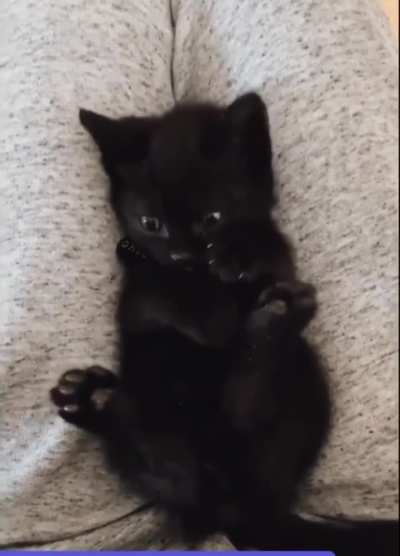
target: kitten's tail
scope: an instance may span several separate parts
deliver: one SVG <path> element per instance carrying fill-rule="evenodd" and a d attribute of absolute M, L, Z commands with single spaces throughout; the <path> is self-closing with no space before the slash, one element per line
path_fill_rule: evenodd
<path fill-rule="evenodd" d="M 239 540 L 239 545 L 250 544 L 249 548 L 262 550 L 311 551 L 321 550 L 330 551 L 339 556 L 394 556 L 399 554 L 399 521 L 348 521 L 332 520 L 328 518 L 307 518 L 293 515 L 278 523 L 264 523 L 264 528 L 257 527 L 247 531 L 247 541 Z"/>

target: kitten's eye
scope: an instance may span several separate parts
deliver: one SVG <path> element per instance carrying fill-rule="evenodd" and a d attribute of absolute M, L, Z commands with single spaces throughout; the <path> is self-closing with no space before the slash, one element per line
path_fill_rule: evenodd
<path fill-rule="evenodd" d="M 141 225 L 144 230 L 150 233 L 154 233 L 155 234 L 160 232 L 162 228 L 162 224 L 160 220 L 155 217 L 151 217 L 143 216 L 139 218 L 140 222 Z"/>
<path fill-rule="evenodd" d="M 215 226 L 220 223 L 220 222 L 222 218 L 222 214 L 219 212 L 214 212 L 209 214 L 208 214 L 204 217 L 203 222 L 204 225 L 208 228 L 214 227 Z"/>

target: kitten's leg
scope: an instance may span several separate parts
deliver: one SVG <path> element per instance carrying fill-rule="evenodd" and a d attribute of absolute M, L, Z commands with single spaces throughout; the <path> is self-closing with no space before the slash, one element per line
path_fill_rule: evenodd
<path fill-rule="evenodd" d="M 118 383 L 118 378 L 110 371 L 101 367 L 94 366 L 84 370 L 75 369 L 68 371 L 61 376 L 56 387 L 51 390 L 50 395 L 53 402 L 59 409 L 59 415 L 66 421 L 76 426 L 92 432 L 101 432 L 108 403 L 113 391 Z"/>
<path fill-rule="evenodd" d="M 307 471 L 314 463 L 328 431 L 330 416 L 329 394 L 317 358 L 300 333 L 316 312 L 315 292 L 313 288 L 301 283 L 287 283 L 271 288 L 262 293 L 259 300 L 259 307 L 251 314 L 243 334 L 243 346 L 225 390 L 224 408 L 234 429 L 240 432 L 247 440 L 247 458 L 241 465 L 241 476 L 244 480 L 238 484 L 237 499 L 239 516 L 235 525 L 230 531 L 232 535 L 239 534 L 238 538 L 250 540 L 255 543 L 267 537 L 277 528 L 276 516 L 282 516 L 288 511 L 296 495 L 297 485 Z"/>
<path fill-rule="evenodd" d="M 238 348 L 230 377 L 226 384 L 224 406 L 235 428 L 245 431 L 263 424 L 274 418 L 277 407 L 277 401 L 275 393 L 276 377 L 286 373 L 289 377 L 296 365 L 292 364 L 292 354 L 293 346 L 298 346 L 300 332 L 312 318 L 316 311 L 315 291 L 313 287 L 299 282 L 283 283 L 267 289 L 261 293 L 255 310 L 250 314 L 242 332 L 241 344 Z"/>

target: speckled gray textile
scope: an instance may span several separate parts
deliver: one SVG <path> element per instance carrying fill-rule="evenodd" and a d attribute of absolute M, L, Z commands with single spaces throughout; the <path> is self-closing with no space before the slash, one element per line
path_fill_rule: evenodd
<path fill-rule="evenodd" d="M 103 467 L 96 440 L 68 426 L 55 416 L 46 394 L 63 369 L 95 363 L 113 366 L 116 354 L 114 315 L 119 272 L 113 255 L 117 232 L 106 198 L 107 187 L 94 146 L 77 124 L 78 105 L 110 114 L 151 113 L 163 110 L 182 98 L 207 98 L 224 101 L 250 89 L 257 89 L 269 104 L 281 201 L 280 218 L 299 249 L 299 263 L 305 277 L 319 286 L 322 311 L 310 334 L 320 346 L 329 366 L 337 408 L 334 433 L 302 507 L 306 510 L 349 515 L 394 515 L 397 490 L 397 354 L 395 289 L 397 285 L 396 76 L 395 50 L 387 25 L 371 1 L 356 0 L 174 0 L 156 0 L 2 0 L 0 18 L 0 545 L 45 543 L 46 549 L 176 548 L 160 531 L 159 514 L 149 509 L 126 519 L 122 517 L 144 502 L 127 497 Z M 218 539 L 209 545 L 223 549 L 230 545 Z"/>

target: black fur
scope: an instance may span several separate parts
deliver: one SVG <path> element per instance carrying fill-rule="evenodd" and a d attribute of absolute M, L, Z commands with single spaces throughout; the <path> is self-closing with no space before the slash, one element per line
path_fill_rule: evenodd
<path fill-rule="evenodd" d="M 122 260 L 126 272 L 118 316 L 121 339 L 121 361 L 118 376 L 98 367 L 65 373 L 51 395 L 65 420 L 101 435 L 111 464 L 129 486 L 156 500 L 179 523 L 182 536 L 197 540 L 215 531 L 225 531 L 240 546 L 267 549 L 336 549 L 339 556 L 358 553 L 389 555 L 395 554 L 395 523 L 341 526 L 305 522 L 291 513 L 302 481 L 314 464 L 329 431 L 330 409 L 328 390 L 318 357 L 301 334 L 316 311 L 315 289 L 297 281 L 292 251 L 271 216 L 274 199 L 271 147 L 265 106 L 256 94 L 248 94 L 225 109 L 211 105 L 180 106 L 162 117 L 112 119 L 82 110 L 81 121 L 100 148 L 104 167 L 111 180 L 111 201 L 123 230 L 139 248 Z M 95 398 L 106 389 L 111 392 L 102 401 Z"/>

